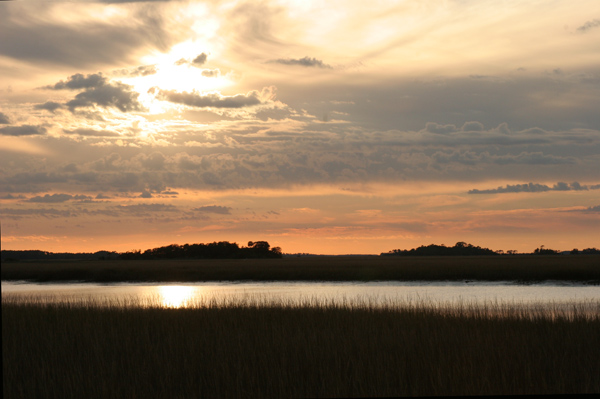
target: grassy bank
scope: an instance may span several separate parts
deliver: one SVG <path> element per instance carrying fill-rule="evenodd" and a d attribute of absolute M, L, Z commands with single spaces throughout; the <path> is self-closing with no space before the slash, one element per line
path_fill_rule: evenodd
<path fill-rule="evenodd" d="M 31 397 L 44 398 L 167 397 L 171 398 L 210 397 L 220 398 L 342 397 L 534 394 L 600 393 L 600 317 L 598 311 L 591 317 L 500 308 L 484 310 L 466 306 L 450 309 L 414 304 L 402 308 L 342 307 L 324 304 L 305 306 L 256 306 L 224 303 L 188 309 L 164 309 L 156 307 L 99 307 L 91 303 L 53 304 L 20 303 L 9 298 L 2 301 L 3 394 L 5 398 Z M 490 310 L 502 317 L 490 317 Z"/>
<path fill-rule="evenodd" d="M 514 280 L 527 283 L 548 280 L 600 283 L 600 257 L 592 255 L 564 256 L 522 256 L 409 257 L 306 257 L 274 259 L 222 260 L 167 260 L 133 261 L 91 261 L 3 262 L 1 270 L 1 280 L 28 280 L 40 282 L 59 281 L 121 282 L 161 281 L 169 282 L 237 280 L 270 281 L 332 281 L 419 280 Z"/>

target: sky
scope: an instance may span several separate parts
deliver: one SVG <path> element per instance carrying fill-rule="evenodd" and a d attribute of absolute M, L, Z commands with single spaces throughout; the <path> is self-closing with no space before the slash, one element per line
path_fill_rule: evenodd
<path fill-rule="evenodd" d="M 559 0 L 235 1 L 15 1 L 0 1 L 0 210 L 2 249 L 89 252 L 101 250 L 122 251 L 188 243 L 267 241 L 287 253 L 372 254 L 432 244 L 454 245 L 458 240 L 497 250 L 529 252 L 541 246 L 561 250 L 600 247 L 600 2 L 596 0 Z"/>

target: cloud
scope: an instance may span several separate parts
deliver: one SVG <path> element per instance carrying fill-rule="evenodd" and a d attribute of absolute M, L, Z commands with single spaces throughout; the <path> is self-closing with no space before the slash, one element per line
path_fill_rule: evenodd
<path fill-rule="evenodd" d="M 201 72 L 202 76 L 210 78 L 219 77 L 220 75 L 220 71 L 219 69 L 209 70 L 211 69 L 206 69 Z"/>
<path fill-rule="evenodd" d="M 60 203 L 72 200 L 91 200 L 92 197 L 84 195 L 75 195 L 75 196 L 68 194 L 53 194 L 51 195 L 47 194 L 43 196 L 36 196 L 29 199 L 28 202 L 43 203 Z"/>
<path fill-rule="evenodd" d="M 595 20 L 588 21 L 583 25 L 577 28 L 577 32 L 581 33 L 585 33 L 592 29 L 599 27 L 600 27 L 600 19 L 593 19 Z"/>
<path fill-rule="evenodd" d="M 453 124 L 441 125 L 437 123 L 433 122 L 430 122 L 426 123 L 425 131 L 432 133 L 439 134 L 446 134 L 456 132 L 460 130 L 454 125 Z"/>
<path fill-rule="evenodd" d="M 132 86 L 119 82 L 111 82 L 100 73 L 86 75 L 78 74 L 70 76 L 67 81 L 60 81 L 54 85 L 46 86 L 43 88 L 54 90 L 79 90 L 83 89 L 83 91 L 76 95 L 74 99 L 65 103 L 73 112 L 75 108 L 85 107 L 91 107 L 95 105 L 103 107 L 113 107 L 118 109 L 123 112 L 144 110 L 142 106 L 138 101 L 139 93 L 132 90 Z"/>
<path fill-rule="evenodd" d="M 15 196 L 14 196 L 11 194 L 7 194 L 7 195 L 0 197 L 0 199 L 6 199 L 10 200 L 15 199 L 24 199 L 25 197 L 21 195 Z"/>
<path fill-rule="evenodd" d="M 100 73 L 84 75 L 79 73 L 70 76 L 66 82 L 62 80 L 55 84 L 43 87 L 47 89 L 58 90 L 63 90 L 67 89 L 72 90 L 86 89 L 99 87 L 107 84 L 108 80 Z"/>
<path fill-rule="evenodd" d="M 204 213 L 226 214 L 230 214 L 230 212 L 231 208 L 229 207 L 223 206 L 211 205 L 209 206 L 204 206 L 191 209 L 194 211 Z"/>
<path fill-rule="evenodd" d="M 179 40 L 178 35 L 189 27 L 189 23 L 181 20 L 177 27 L 168 26 L 172 14 L 159 3 L 152 7 L 148 7 L 143 4 L 120 7 L 119 13 L 108 16 L 101 12 L 92 12 L 90 2 L 63 2 L 13 2 L 8 9 L 4 7 L 0 17 L 0 55 L 47 68 L 56 65 L 71 68 L 93 68 L 103 65 L 117 65 L 129 61 L 135 62 L 141 48 L 151 52 L 155 50 L 166 51 Z M 72 19 L 71 15 L 80 15 Z"/>
<path fill-rule="evenodd" d="M 153 198 L 153 197 L 150 191 L 148 190 L 143 190 L 139 197 L 142 198 Z"/>
<path fill-rule="evenodd" d="M 1 112 L 0 113 L 0 124 L 10 124 L 10 123 L 9 119 L 7 115 Z"/>
<path fill-rule="evenodd" d="M 197 67 L 201 66 L 206 63 L 207 59 L 207 54 L 203 52 L 192 60 L 191 63 L 192 65 Z"/>
<path fill-rule="evenodd" d="M 306 67 L 311 67 L 324 68 L 331 69 L 332 67 L 326 64 L 321 60 L 315 58 L 311 58 L 307 56 L 300 59 L 278 59 L 269 61 L 269 63 L 277 63 L 285 65 L 296 65 Z"/>
<path fill-rule="evenodd" d="M 91 137 L 122 137 L 119 133 L 113 131 L 107 130 L 100 130 L 81 128 L 70 130 L 63 130 L 66 134 L 71 135 L 75 135 Z"/>
<path fill-rule="evenodd" d="M 561 191 L 579 191 L 600 189 L 600 185 L 590 185 L 592 186 L 582 185 L 577 182 L 569 183 L 559 182 L 551 187 L 547 185 L 534 183 L 531 182 L 526 184 L 508 185 L 505 187 L 499 187 L 495 189 L 489 189 L 483 190 L 473 189 L 468 191 L 468 194 L 486 194 L 509 193 L 534 192 Z"/>
<path fill-rule="evenodd" d="M 129 68 L 116 70 L 112 72 L 113 75 L 118 76 L 136 77 L 137 76 L 147 76 L 155 74 L 158 72 L 156 65 L 143 65 L 145 66 L 140 66 L 133 68 Z"/>
<path fill-rule="evenodd" d="M 154 203 L 150 204 L 145 204 L 123 205 L 119 205 L 114 208 L 120 213 L 129 214 L 136 216 L 145 216 L 149 215 L 153 213 L 166 212 L 177 212 L 180 210 L 178 208 L 169 204 Z"/>
<path fill-rule="evenodd" d="M 465 124 L 459 129 L 462 131 L 484 131 L 485 129 L 483 124 L 479 122 L 475 121 L 471 121 L 463 123 Z"/>
<path fill-rule="evenodd" d="M 199 108 L 242 108 L 262 104 L 261 93 L 257 91 L 252 91 L 246 94 L 239 94 L 232 96 L 223 96 L 217 93 L 210 93 L 206 94 L 195 91 L 189 92 L 178 92 L 174 90 L 161 90 L 157 88 L 152 88 L 150 93 L 154 93 L 158 99 L 171 102 Z"/>
<path fill-rule="evenodd" d="M 58 103 L 53 101 L 48 101 L 42 104 L 35 104 L 34 109 L 46 110 L 50 112 L 53 112 L 58 109 L 63 107 L 63 104 Z"/>
<path fill-rule="evenodd" d="M 222 122 L 195 129 L 183 125 L 167 124 L 165 130 L 140 147 L 121 147 L 108 140 L 101 146 L 94 145 L 106 135 L 108 139 L 120 127 L 104 124 L 92 129 L 84 127 L 67 131 L 90 139 L 78 140 L 51 137 L 38 140 L 49 150 L 61 147 L 66 154 L 77 153 L 77 168 L 67 167 L 73 160 L 67 157 L 63 164 L 47 163 L 32 167 L 26 159 L 1 157 L 5 172 L 0 178 L 0 187 L 11 193 L 28 192 L 125 192 L 137 197 L 145 189 L 155 197 L 168 188 L 217 190 L 256 187 L 282 188 L 297 185 L 421 181 L 443 181 L 449 178 L 463 182 L 504 180 L 541 182 L 574 181 L 594 182 L 600 136 L 596 130 L 547 131 L 525 130 L 505 134 L 494 128 L 485 131 L 461 130 L 444 135 L 424 131 L 371 131 L 354 127 L 329 128 L 309 121 L 305 123 L 249 120 L 242 123 L 238 120 L 233 122 Z M 153 140 L 160 140 L 170 145 L 153 145 Z M 481 191 L 488 187 L 470 186 Z M 139 143 L 143 139 L 133 138 Z"/>
<path fill-rule="evenodd" d="M 184 65 L 188 65 L 199 68 L 203 66 L 206 62 L 208 57 L 206 53 L 203 52 L 191 60 L 185 58 L 181 58 L 174 63 L 179 66 Z"/>
<path fill-rule="evenodd" d="M 82 107 L 90 107 L 96 105 L 104 107 L 114 107 L 123 112 L 134 111 L 140 111 L 144 109 L 137 99 L 140 94 L 131 90 L 131 86 L 119 82 L 114 84 L 87 90 L 76 95 L 74 99 L 65 104 L 72 110 Z"/>
<path fill-rule="evenodd" d="M 46 129 L 45 127 L 29 125 L 22 125 L 20 126 L 8 126 L 0 128 L 0 135 L 15 136 L 27 136 L 42 135 L 46 134 Z"/>
<path fill-rule="evenodd" d="M 55 218 L 60 217 L 71 217 L 78 215 L 72 211 L 68 210 L 59 210 L 50 208 L 38 209 L 24 209 L 4 208 L 0 208 L 0 214 L 8 218 L 19 219 L 30 216 L 37 217 Z"/>
<path fill-rule="evenodd" d="M 531 153 L 523 152 L 517 155 L 492 155 L 487 152 L 478 153 L 471 151 L 466 151 L 444 152 L 440 151 L 433 154 L 432 157 L 437 163 L 448 163 L 453 162 L 471 165 L 485 163 L 503 165 L 515 164 L 542 165 L 576 164 L 576 160 L 571 157 L 563 157 L 547 154 L 540 152 Z"/>
<path fill-rule="evenodd" d="M 598 206 L 591 206 L 584 210 L 584 212 L 589 213 L 600 213 L 600 205 L 596 205 Z"/>

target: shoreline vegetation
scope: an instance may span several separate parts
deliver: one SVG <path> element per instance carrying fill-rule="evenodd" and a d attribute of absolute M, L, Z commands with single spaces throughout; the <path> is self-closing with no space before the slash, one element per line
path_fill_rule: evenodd
<path fill-rule="evenodd" d="M 0 257 L 3 262 L 66 260 L 149 260 L 172 259 L 268 259 L 290 257 L 377 256 L 375 255 L 321 255 L 306 253 L 284 254 L 280 247 L 271 247 L 267 241 L 249 241 L 247 248 L 234 242 L 223 241 L 219 242 L 180 245 L 175 244 L 144 250 L 136 250 L 119 253 L 115 251 L 99 251 L 92 253 L 56 253 L 38 250 L 0 250 Z M 382 253 L 378 256 L 484 256 L 515 255 L 520 254 L 515 250 L 502 251 L 484 248 L 463 242 L 458 242 L 452 247 L 433 244 L 407 250 L 396 249 Z M 580 251 L 576 248 L 570 251 L 562 251 L 546 248 L 542 245 L 531 253 L 521 253 L 520 255 L 600 255 L 600 250 L 596 248 L 587 248 Z"/>
<path fill-rule="evenodd" d="M 124 282 L 190 282 L 213 281 L 435 281 L 512 281 L 525 284 L 549 281 L 561 281 L 596 285 L 600 284 L 600 269 L 597 255 L 558 256 L 554 255 L 504 255 L 500 256 L 378 256 L 286 257 L 282 259 L 225 259 L 111 260 L 97 261 L 65 260 L 2 262 L 1 279 L 5 281 L 23 280 L 33 282 L 96 282 L 101 283 Z"/>
<path fill-rule="evenodd" d="M 591 313 L 574 305 L 569 312 L 556 308 L 533 309 L 490 304 L 485 307 L 468 305 L 441 307 L 415 302 L 381 308 L 368 305 L 350 307 L 324 302 L 282 303 L 268 306 L 258 303 L 220 302 L 179 309 L 162 308 L 160 304 L 136 304 L 107 306 L 93 302 L 41 303 L 34 298 L 20 299 L 4 296 L 2 302 L 3 398 L 29 397 L 92 398 L 117 397 L 229 397 L 234 398 L 452 396 L 599 393 L 600 385 L 597 373 L 600 368 L 600 313 L 597 308 Z"/>

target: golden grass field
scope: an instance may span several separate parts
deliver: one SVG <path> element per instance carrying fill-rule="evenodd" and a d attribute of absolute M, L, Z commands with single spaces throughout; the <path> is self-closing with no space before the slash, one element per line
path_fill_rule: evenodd
<path fill-rule="evenodd" d="M 56 281 L 129 282 L 155 281 L 174 282 L 250 280 L 255 281 L 314 281 L 439 280 L 486 280 L 490 281 L 507 280 L 523 282 L 554 280 L 600 284 L 600 257 L 595 255 L 559 255 L 551 256 L 521 255 L 507 256 L 385 257 L 372 256 L 368 257 L 294 257 L 279 259 L 215 260 L 140 260 L 3 262 L 1 270 L 1 280 L 28 280 L 42 282 Z"/>

